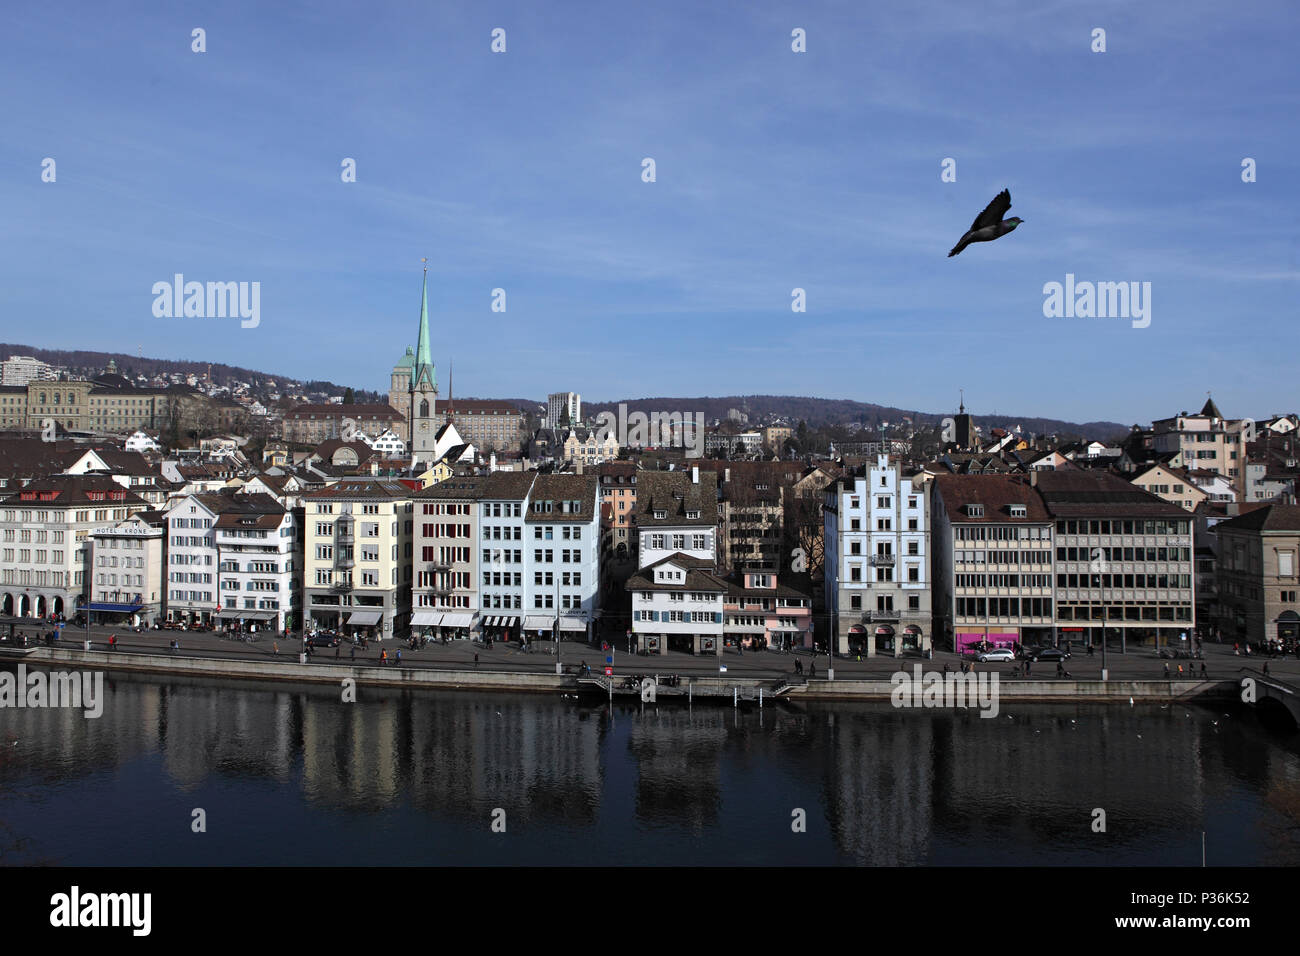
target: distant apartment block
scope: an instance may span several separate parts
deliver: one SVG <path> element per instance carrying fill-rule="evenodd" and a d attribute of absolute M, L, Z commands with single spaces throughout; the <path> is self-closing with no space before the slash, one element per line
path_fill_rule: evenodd
<path fill-rule="evenodd" d="M 548 395 L 545 426 L 552 429 L 560 429 L 567 426 L 578 425 L 582 420 L 580 394 L 572 392 L 561 392 Z"/>
<path fill-rule="evenodd" d="M 34 381 L 52 381 L 57 379 L 61 369 L 30 356 L 20 356 L 14 355 L 0 363 L 0 385 L 25 385 Z"/>

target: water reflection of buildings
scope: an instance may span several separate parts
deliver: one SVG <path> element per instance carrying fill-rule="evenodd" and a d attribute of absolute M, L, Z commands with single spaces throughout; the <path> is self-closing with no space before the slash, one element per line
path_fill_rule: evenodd
<path fill-rule="evenodd" d="M 670 709 L 654 708 L 635 718 L 628 739 L 628 751 L 637 769 L 635 792 L 635 813 L 644 823 L 671 824 L 698 831 L 716 824 L 722 799 L 719 779 L 723 748 L 735 717 L 729 709 L 714 707 L 692 708 L 688 713 L 675 706 Z"/>
<path fill-rule="evenodd" d="M 865 715 L 855 709 L 847 711 L 820 707 L 813 712 L 814 733 L 827 745 L 825 796 L 828 820 L 837 848 L 857 864 L 894 866 L 924 864 L 932 826 L 935 765 L 932 755 L 935 749 L 933 722 L 894 711 L 878 711 Z"/>
<path fill-rule="evenodd" d="M 1209 718 L 1202 712 L 1188 719 L 1186 708 L 1173 707 L 1163 711 L 1093 708 L 1022 707 L 996 718 L 980 718 L 977 710 L 946 712 L 896 711 L 885 705 L 876 708 L 847 706 L 811 708 L 815 727 L 830 751 L 826 765 L 828 814 L 838 847 L 856 862 L 873 865 L 915 865 L 930 862 L 929 842 L 940 836 L 945 845 L 1097 851 L 1116 846 L 1183 836 L 1203 818 L 1207 781 L 1201 755 Z M 1103 846 L 1090 831 L 1091 812 L 1096 806 L 1107 810 L 1109 842 Z"/>
<path fill-rule="evenodd" d="M 486 822 L 493 807 L 503 807 L 513 822 L 590 824 L 596 818 L 601 792 L 599 721 L 576 721 L 571 711 L 550 699 L 510 696 L 486 699 L 467 695 L 364 691 L 365 704 L 343 705 L 315 699 L 305 710 L 303 725 L 304 785 L 314 799 L 355 809 L 379 810 L 401 801 L 436 814 Z"/>
<path fill-rule="evenodd" d="M 163 751 L 166 771 L 182 787 L 197 787 L 211 774 L 270 779 L 285 781 L 292 771 L 296 738 L 294 713 L 302 706 L 302 693 L 246 684 L 217 685 L 180 681 L 172 683 L 142 685 L 156 701 L 156 718 L 151 722 L 156 729 L 158 746 Z"/>

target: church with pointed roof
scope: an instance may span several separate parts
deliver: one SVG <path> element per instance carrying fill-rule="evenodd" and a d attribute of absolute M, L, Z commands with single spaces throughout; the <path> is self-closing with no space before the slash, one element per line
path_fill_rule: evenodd
<path fill-rule="evenodd" d="M 392 370 L 388 403 L 405 417 L 407 425 L 406 439 L 408 451 L 413 457 L 428 461 L 435 460 L 438 425 L 436 421 L 438 391 L 435 366 L 431 356 L 431 338 L 429 328 L 426 266 L 424 273 L 418 337 L 414 352 L 408 345 L 403 357 Z"/>

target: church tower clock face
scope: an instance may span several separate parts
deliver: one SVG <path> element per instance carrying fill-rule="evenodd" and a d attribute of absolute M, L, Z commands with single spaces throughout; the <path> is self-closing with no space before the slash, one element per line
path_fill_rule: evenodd
<path fill-rule="evenodd" d="M 426 420 L 420 423 L 420 430 L 423 432 L 428 432 L 429 428 L 429 424 Z"/>

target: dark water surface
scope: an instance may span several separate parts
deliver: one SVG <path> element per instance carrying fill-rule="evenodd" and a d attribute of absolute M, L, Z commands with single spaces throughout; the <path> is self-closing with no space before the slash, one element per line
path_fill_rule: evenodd
<path fill-rule="evenodd" d="M 945 711 L 893 710 L 888 704 L 779 706 L 744 713 L 717 706 L 614 706 L 539 696 L 361 689 L 358 703 L 344 705 L 336 688 L 109 675 L 101 719 L 68 710 L 0 709 L 0 863 L 99 865 L 779 864 L 970 865 L 1200 865 L 1204 829 L 1210 865 L 1300 865 L 1300 743 L 1261 726 L 1251 711 L 1170 706 L 1010 705 L 995 719 Z M 1092 832 L 1093 808 L 1105 809 L 1107 833 Z M 206 811 L 206 834 L 190 830 L 195 808 Z M 796 808 L 806 813 L 806 833 L 791 831 Z M 504 809 L 505 833 L 492 832 L 493 812 Z"/>

